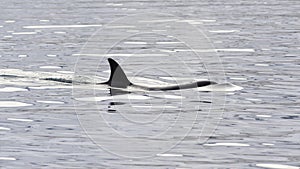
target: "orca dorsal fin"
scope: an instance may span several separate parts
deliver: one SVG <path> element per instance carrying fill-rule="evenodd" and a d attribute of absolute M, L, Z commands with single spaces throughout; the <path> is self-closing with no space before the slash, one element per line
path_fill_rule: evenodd
<path fill-rule="evenodd" d="M 111 58 L 108 58 L 108 61 L 110 66 L 111 72 L 109 80 L 106 83 L 110 86 L 112 87 L 125 88 L 131 85 L 132 84 L 128 79 L 124 72 L 120 66 L 116 61 Z"/>

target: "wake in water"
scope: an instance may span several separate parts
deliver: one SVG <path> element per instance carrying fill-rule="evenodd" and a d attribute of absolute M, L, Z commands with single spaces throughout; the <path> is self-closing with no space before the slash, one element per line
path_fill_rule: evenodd
<path fill-rule="evenodd" d="M 132 89 L 136 88 L 140 90 L 155 91 L 178 90 L 197 88 L 198 91 L 225 91 L 223 92 L 240 90 L 243 88 L 229 83 L 225 83 L 219 84 L 215 82 L 206 80 L 192 82 L 180 84 L 169 84 L 165 83 L 165 85 L 155 85 L 149 86 L 151 85 L 137 83 L 133 83 L 129 81 L 123 70 L 117 62 L 110 58 L 109 57 L 108 61 L 110 65 L 111 73 L 108 81 L 104 82 L 102 78 L 92 77 L 76 77 L 77 82 L 73 80 L 73 75 L 67 74 L 56 73 L 46 72 L 34 72 L 24 71 L 17 69 L 0 69 L 0 74 L 2 82 L 9 79 L 14 79 L 18 78 L 27 79 L 33 79 L 37 80 L 59 82 L 61 83 L 81 85 L 87 84 L 100 85 L 105 85 L 112 89 L 116 91 L 127 91 L 127 89 Z M 118 93 L 121 94 L 126 94 L 124 93 Z"/>

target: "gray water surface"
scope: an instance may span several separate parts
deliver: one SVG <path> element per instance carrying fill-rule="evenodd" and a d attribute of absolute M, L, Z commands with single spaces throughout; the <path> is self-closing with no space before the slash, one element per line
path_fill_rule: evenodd
<path fill-rule="evenodd" d="M 0 168 L 179 168 L 300 168 L 300 155 L 299 72 L 300 29 L 299 15 L 300 3 L 296 0 L 278 1 L 274 0 L 260 1 L 245 0 L 187 1 L 84 1 L 77 0 L 48 1 L 30 1 L 5 0 L 0 3 L 0 50 L 1 70 L 18 76 L 0 76 L 1 109 L 0 126 Z M 108 87 L 96 87 L 93 83 L 107 79 L 109 75 L 107 57 L 112 57 L 118 61 L 133 81 L 150 84 L 183 82 L 199 79 L 213 79 L 219 82 L 228 82 L 243 87 L 243 90 L 222 92 L 204 92 L 193 89 L 189 90 L 160 92 L 136 91 L 130 95 L 110 96 Z M 92 82 L 92 84 L 69 84 L 42 80 L 38 78 L 51 76 Z M 138 15 L 147 22 L 131 19 L 115 20 L 123 17 L 147 12 L 171 14 L 154 20 L 151 16 Z M 207 37 L 192 36 L 195 30 L 202 30 Z M 137 26 L 141 28 L 151 28 L 152 35 L 148 30 L 138 30 Z M 191 48 L 180 41 L 189 41 Z M 175 15 L 180 20 L 172 20 L 171 15 Z M 119 42 L 111 48 L 110 44 L 115 41 Z M 101 55 L 104 50 L 112 55 Z M 165 25 L 171 25 L 177 29 L 170 29 Z M 124 40 L 125 32 L 131 35 Z M 176 36 L 168 36 L 172 30 Z M 195 54 L 201 54 L 201 59 Z"/>

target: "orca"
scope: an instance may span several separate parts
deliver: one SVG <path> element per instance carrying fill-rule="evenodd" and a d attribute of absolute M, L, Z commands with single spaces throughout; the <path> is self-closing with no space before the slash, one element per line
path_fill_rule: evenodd
<path fill-rule="evenodd" d="M 230 83 L 217 83 L 213 81 L 203 80 L 205 81 L 196 81 L 188 83 L 179 84 L 175 84 L 160 86 L 147 86 L 143 84 L 135 84 L 131 82 L 127 77 L 123 70 L 117 62 L 111 58 L 108 58 L 109 65 L 111 70 L 110 75 L 108 81 L 104 82 L 99 79 L 94 79 L 90 77 L 80 76 L 77 80 L 71 78 L 74 76 L 67 76 L 51 72 L 35 72 L 25 71 L 17 69 L 0 69 L 0 78 L 4 79 L 9 81 L 10 78 L 27 78 L 32 79 L 36 78 L 40 80 L 56 81 L 62 83 L 74 84 L 99 85 L 99 86 L 103 85 L 107 86 L 110 90 L 110 94 L 114 95 L 130 93 L 138 89 L 152 91 L 156 91 L 179 90 L 184 89 L 197 88 L 197 91 L 206 92 L 224 92 L 241 90 L 244 88 Z"/>
<path fill-rule="evenodd" d="M 217 84 L 216 82 L 206 80 L 204 81 L 199 81 L 188 83 L 183 84 L 179 84 L 164 86 L 151 87 L 140 85 L 133 84 L 133 83 L 129 81 L 126 75 L 123 70 L 117 62 L 111 58 L 108 58 L 108 60 L 110 67 L 111 73 L 108 81 L 101 83 L 96 83 L 99 84 L 105 84 L 111 87 L 118 88 L 126 88 L 130 86 L 133 87 L 141 88 L 142 89 L 152 91 L 157 91 L 176 90 L 187 89 L 192 88 L 203 87 L 205 86 Z"/>

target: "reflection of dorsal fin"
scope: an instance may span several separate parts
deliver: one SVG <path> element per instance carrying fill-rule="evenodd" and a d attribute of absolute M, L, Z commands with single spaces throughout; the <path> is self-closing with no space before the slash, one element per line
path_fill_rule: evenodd
<path fill-rule="evenodd" d="M 126 76 L 124 72 L 117 62 L 114 60 L 110 58 L 108 58 L 108 61 L 110 65 L 111 72 L 110 77 L 108 81 L 109 82 L 106 82 L 109 86 L 114 87 L 125 88 L 131 85 L 131 83 Z"/>

